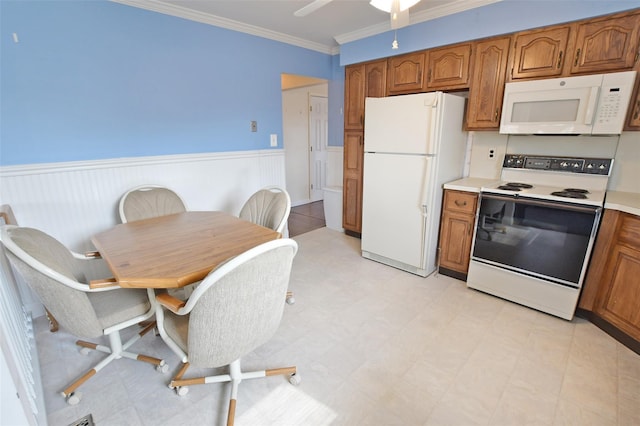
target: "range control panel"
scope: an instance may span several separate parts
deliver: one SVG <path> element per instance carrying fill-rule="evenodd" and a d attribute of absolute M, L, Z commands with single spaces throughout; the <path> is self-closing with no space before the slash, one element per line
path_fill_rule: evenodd
<path fill-rule="evenodd" d="M 515 154 L 506 154 L 503 163 L 503 168 L 525 169 L 538 170 L 559 171 L 577 173 L 602 175 L 609 176 L 614 159 L 590 158 L 556 157 L 538 156 Z"/>

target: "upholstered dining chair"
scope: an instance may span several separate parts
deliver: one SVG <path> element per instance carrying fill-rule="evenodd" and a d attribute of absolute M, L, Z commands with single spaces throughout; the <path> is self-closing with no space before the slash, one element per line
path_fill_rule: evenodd
<path fill-rule="evenodd" d="M 279 187 L 271 186 L 262 189 L 252 194 L 240 210 L 239 217 L 254 223 L 274 230 L 283 234 L 291 209 L 291 200 L 287 191 Z"/>
<path fill-rule="evenodd" d="M 240 218 L 276 231 L 282 234 L 285 229 L 291 210 L 291 200 L 289 194 L 285 189 L 275 186 L 268 186 L 252 194 L 243 206 L 239 214 Z M 287 304 L 292 304 L 296 302 L 292 291 L 288 291 L 286 297 Z"/>
<path fill-rule="evenodd" d="M 124 223 L 183 212 L 187 210 L 185 203 L 178 194 L 168 188 L 156 185 L 143 185 L 131 189 L 122 196 L 119 203 L 119 215 L 122 223 Z"/>
<path fill-rule="evenodd" d="M 283 314 L 285 298 L 293 260 L 297 250 L 297 243 L 290 239 L 277 239 L 260 245 L 232 259 L 211 271 L 194 291 L 186 302 L 175 298 L 165 293 L 155 297 L 162 308 L 156 314 L 160 334 L 167 344 L 181 359 L 184 364 L 169 385 L 181 396 L 187 394 L 189 385 L 225 382 L 232 382 L 227 424 L 233 424 L 239 383 L 243 380 L 288 373 L 291 384 L 299 384 L 299 378 L 296 374 L 296 367 L 289 367 L 244 373 L 241 369 L 241 358 L 269 340 L 277 330 Z M 200 368 L 215 368 L 228 366 L 228 374 L 182 379 L 190 365 Z"/>
<path fill-rule="evenodd" d="M 145 321 L 155 315 L 146 290 L 120 289 L 113 279 L 92 279 L 90 262 L 104 262 L 98 257 L 88 257 L 71 251 L 58 241 L 44 232 L 30 228 L 5 225 L 0 230 L 0 238 L 11 265 L 55 317 L 61 326 L 75 336 L 90 339 L 107 336 L 109 340 L 109 346 L 79 340 L 75 343 L 81 347 L 81 353 L 88 354 L 90 349 L 108 353 L 107 357 L 103 359 L 90 370 L 65 388 L 61 393 L 71 406 L 80 402 L 81 394 L 75 390 L 114 359 L 127 358 L 154 364 L 158 371 L 166 372 L 168 367 L 163 360 L 130 352 L 126 350 L 156 325 L 153 321 L 123 344 L 120 334 L 121 330 Z"/>

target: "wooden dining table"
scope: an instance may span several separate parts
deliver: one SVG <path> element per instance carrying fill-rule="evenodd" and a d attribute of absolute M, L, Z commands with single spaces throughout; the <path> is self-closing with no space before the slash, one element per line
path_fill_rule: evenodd
<path fill-rule="evenodd" d="M 220 211 L 190 211 L 176 214 L 120 224 L 106 231 L 93 235 L 92 241 L 101 256 L 106 262 L 120 287 L 127 288 L 179 288 L 201 280 L 213 269 L 228 260 L 258 245 L 281 237 L 280 233 Z"/>

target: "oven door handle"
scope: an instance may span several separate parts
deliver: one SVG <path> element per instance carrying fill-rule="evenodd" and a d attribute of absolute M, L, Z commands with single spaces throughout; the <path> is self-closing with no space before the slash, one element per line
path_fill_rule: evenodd
<path fill-rule="evenodd" d="M 534 199 L 517 196 L 504 196 L 481 193 L 481 199 L 491 199 L 504 201 L 508 201 L 532 205 L 536 205 L 553 208 L 556 208 L 581 212 L 596 213 L 601 211 L 603 207 L 597 206 L 585 206 L 567 203 L 561 203 Z"/>

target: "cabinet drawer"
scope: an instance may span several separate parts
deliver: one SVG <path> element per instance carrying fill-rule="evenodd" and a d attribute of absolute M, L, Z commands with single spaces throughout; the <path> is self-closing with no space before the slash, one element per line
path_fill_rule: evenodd
<path fill-rule="evenodd" d="M 474 193 L 450 190 L 446 190 L 445 193 L 443 210 L 452 211 L 471 214 L 475 213 L 478 194 Z"/>

